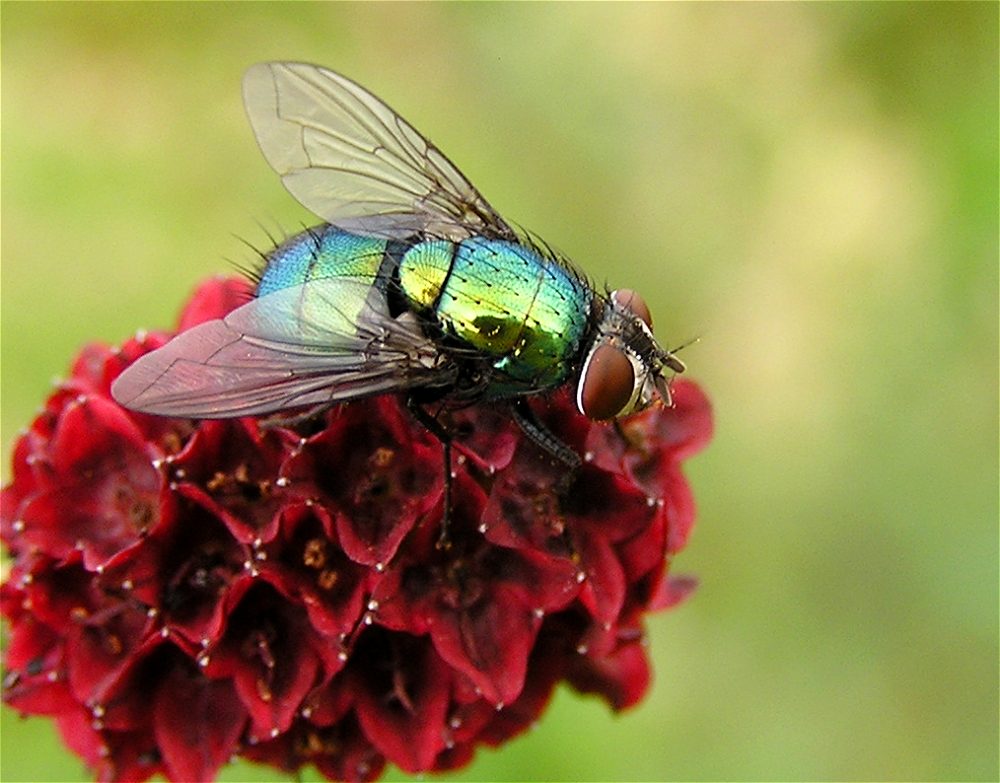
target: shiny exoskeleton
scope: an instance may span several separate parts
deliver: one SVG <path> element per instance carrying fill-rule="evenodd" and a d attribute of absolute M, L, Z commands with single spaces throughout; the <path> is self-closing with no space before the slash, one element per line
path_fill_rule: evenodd
<path fill-rule="evenodd" d="M 585 281 L 569 267 L 540 254 L 544 252 L 523 244 L 479 237 L 456 241 L 412 237 L 401 241 L 354 235 L 328 225 L 296 235 L 269 253 L 259 278 L 257 296 L 325 279 L 352 279 L 379 292 L 386 299 L 391 317 L 398 318 L 409 312 L 415 314 L 423 332 L 434 340 L 440 352 L 433 386 L 447 389 L 447 395 L 456 400 L 502 399 L 535 393 L 562 385 L 578 367 L 593 310 L 601 304 Z"/>

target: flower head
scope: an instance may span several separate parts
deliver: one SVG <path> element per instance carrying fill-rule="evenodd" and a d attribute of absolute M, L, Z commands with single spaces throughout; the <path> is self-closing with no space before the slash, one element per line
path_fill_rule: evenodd
<path fill-rule="evenodd" d="M 144 779 L 160 772 L 173 780 L 208 780 L 234 754 L 290 771 L 311 763 L 330 779 L 374 780 L 388 762 L 412 772 L 464 766 L 480 744 L 499 745 L 537 720 L 558 681 L 601 696 L 617 711 L 637 703 L 649 684 L 649 665 L 642 643 L 644 615 L 682 600 L 694 583 L 667 575 L 670 557 L 684 547 L 694 519 L 694 505 L 679 463 L 706 444 L 712 427 L 708 401 L 690 381 L 674 384 L 674 407 L 652 409 L 612 427 L 580 417 L 564 392 L 531 401 L 536 416 L 585 459 L 567 487 L 565 470 L 525 437 L 501 407 L 475 407 L 446 413 L 455 444 L 448 547 L 438 546 L 445 492 L 442 446 L 391 394 L 330 409 L 318 419 L 294 425 L 245 419 L 201 422 L 158 418 L 123 409 L 110 398 L 109 385 L 131 361 L 166 342 L 166 334 L 147 334 L 115 350 L 88 346 L 14 448 L 12 481 L 3 489 L 0 532 L 14 562 L 0 595 L 10 629 L 3 700 L 23 713 L 53 716 L 67 744 L 105 780 Z M 181 328 L 227 313 L 249 293 L 240 281 L 211 281 L 199 290 L 181 318 Z"/>

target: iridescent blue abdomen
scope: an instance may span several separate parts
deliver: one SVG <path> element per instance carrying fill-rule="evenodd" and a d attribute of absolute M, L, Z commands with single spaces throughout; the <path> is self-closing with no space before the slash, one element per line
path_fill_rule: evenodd
<path fill-rule="evenodd" d="M 262 296 L 278 290 L 320 279 L 335 278 L 349 278 L 373 284 L 381 266 L 387 244 L 387 240 L 354 235 L 330 226 L 320 226 L 294 236 L 267 254 L 267 263 L 259 276 L 257 295 Z"/>

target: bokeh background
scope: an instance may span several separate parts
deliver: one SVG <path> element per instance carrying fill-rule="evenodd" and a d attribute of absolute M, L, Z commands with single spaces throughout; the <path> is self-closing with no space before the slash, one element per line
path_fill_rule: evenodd
<path fill-rule="evenodd" d="M 682 354 L 717 406 L 716 442 L 689 466 L 701 514 L 693 539 L 674 571 L 699 575 L 702 586 L 689 603 L 649 624 L 656 683 L 644 704 L 622 716 L 562 688 L 538 728 L 499 752 L 485 751 L 453 780 L 852 779 L 998 779 L 998 156 L 998 8 L 997 3 L 692 5 L 6 4 L 2 8 L 2 428 L 5 478 L 12 441 L 84 341 L 118 342 L 140 327 L 168 327 L 195 281 L 255 257 L 240 238 L 258 246 L 313 219 L 289 198 L 258 152 L 241 110 L 239 83 L 248 64 L 269 58 L 313 61 L 342 70 L 380 94 L 446 151 L 504 214 L 542 234 L 601 281 L 641 289 L 668 345 L 702 338 Z M 3 710 L 0 776 L 4 781 L 87 779 L 43 719 L 22 720 Z M 224 771 L 225 781 L 274 779 L 273 772 L 239 764 Z"/>

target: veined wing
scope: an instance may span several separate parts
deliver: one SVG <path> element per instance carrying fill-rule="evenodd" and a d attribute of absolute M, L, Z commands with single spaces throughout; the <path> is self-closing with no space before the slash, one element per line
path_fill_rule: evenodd
<path fill-rule="evenodd" d="M 442 152 L 376 96 L 345 77 L 319 66 L 297 63 L 259 63 L 247 70 L 243 82 L 244 102 L 254 133 L 267 161 L 280 174 L 287 189 L 303 205 L 328 222 L 349 232 L 398 239 L 420 231 L 456 241 L 474 234 L 516 240 L 516 234 Z"/>
<path fill-rule="evenodd" d="M 425 337 L 411 312 L 391 318 L 382 291 L 360 280 L 334 278 L 282 289 L 250 301 L 220 320 L 203 323 L 178 335 L 164 346 L 138 359 L 114 382 L 111 391 L 118 403 L 135 410 L 172 417 L 219 418 L 259 415 L 304 406 L 339 402 L 412 387 L 440 385 L 453 381 L 454 373 L 431 341 Z"/>

